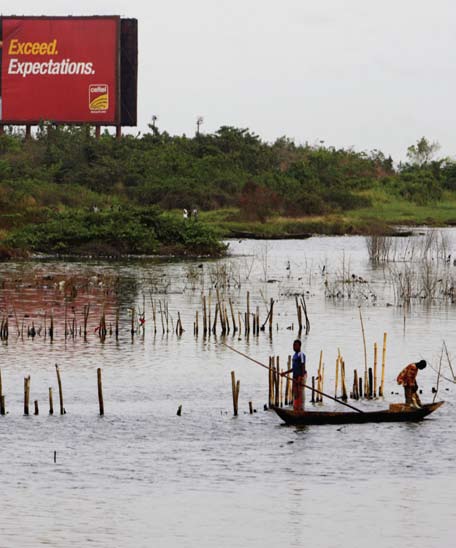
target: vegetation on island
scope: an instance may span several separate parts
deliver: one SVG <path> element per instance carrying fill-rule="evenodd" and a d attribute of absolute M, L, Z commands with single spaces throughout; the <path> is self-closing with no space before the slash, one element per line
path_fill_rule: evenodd
<path fill-rule="evenodd" d="M 380 151 L 362 152 L 325 146 L 321 143 L 299 145 L 284 136 L 269 144 L 249 130 L 224 126 L 212 134 L 198 134 L 192 137 L 172 136 L 153 125 L 145 135 L 125 136 L 118 140 L 106 132 L 98 140 L 90 127 L 43 126 L 27 141 L 21 132 L 10 130 L 0 136 L 0 242 L 4 250 L 10 249 L 51 253 L 114 254 L 173 254 L 218 255 L 225 249 L 218 238 L 237 234 L 242 231 L 275 235 L 307 232 L 332 234 L 382 232 L 394 224 L 456 224 L 456 161 L 437 157 L 439 145 L 422 138 L 408 149 L 406 162 L 396 164 Z M 182 219 L 183 208 L 200 212 L 197 219 Z"/>

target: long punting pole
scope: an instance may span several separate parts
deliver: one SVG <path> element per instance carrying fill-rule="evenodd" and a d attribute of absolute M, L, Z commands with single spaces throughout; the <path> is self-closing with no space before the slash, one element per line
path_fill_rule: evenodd
<path fill-rule="evenodd" d="M 264 368 L 270 370 L 270 367 L 247 355 L 237 350 L 224 342 L 220 342 L 225 346 L 236 353 Z M 340 404 L 348 407 L 360 413 L 363 413 L 363 411 L 351 405 L 341 401 L 331 396 L 316 389 L 313 389 L 314 392 L 319 394 Z M 303 386 L 308 389 L 312 391 L 312 388 L 304 384 Z"/>

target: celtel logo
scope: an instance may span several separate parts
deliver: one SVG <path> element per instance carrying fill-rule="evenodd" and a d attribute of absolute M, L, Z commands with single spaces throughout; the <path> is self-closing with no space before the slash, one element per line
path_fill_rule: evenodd
<path fill-rule="evenodd" d="M 95 113 L 103 113 L 107 111 L 109 107 L 109 90 L 108 85 L 104 84 L 93 84 L 89 86 L 89 106 L 90 112 Z"/>

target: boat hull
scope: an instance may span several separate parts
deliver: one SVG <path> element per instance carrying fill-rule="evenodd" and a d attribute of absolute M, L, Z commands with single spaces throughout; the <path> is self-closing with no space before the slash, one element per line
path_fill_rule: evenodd
<path fill-rule="evenodd" d="M 442 401 L 431 404 L 427 404 L 418 409 L 403 405 L 399 406 L 394 406 L 390 409 L 375 411 L 369 411 L 361 413 L 357 412 L 330 412 L 308 411 L 297 411 L 276 407 L 271 407 L 285 423 L 289 425 L 302 426 L 307 425 L 340 424 L 379 423 L 386 422 L 411 422 L 420 421 L 440 407 L 444 402 Z"/>

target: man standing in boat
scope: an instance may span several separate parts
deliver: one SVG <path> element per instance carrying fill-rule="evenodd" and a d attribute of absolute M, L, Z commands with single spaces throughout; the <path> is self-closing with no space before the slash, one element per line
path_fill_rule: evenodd
<path fill-rule="evenodd" d="M 417 407 L 421 407 L 421 402 L 418 393 L 418 387 L 416 379 L 419 370 L 423 370 L 427 365 L 425 360 L 421 360 L 421 361 L 407 365 L 399 374 L 396 382 L 404 387 L 405 403 Z"/>
<path fill-rule="evenodd" d="M 306 359 L 305 355 L 301 350 L 301 341 L 298 339 L 294 341 L 293 346 L 294 354 L 292 360 L 292 368 L 281 375 L 286 375 L 292 372 L 293 376 L 293 382 L 292 386 L 293 394 L 293 409 L 296 411 L 302 411 L 304 407 L 304 386 L 306 383 L 307 378 L 306 363 Z"/>

